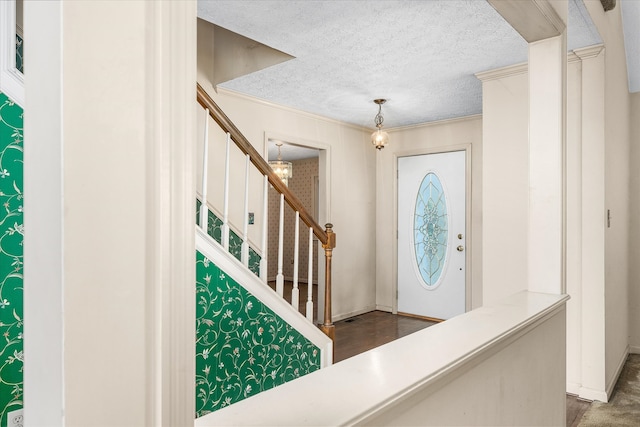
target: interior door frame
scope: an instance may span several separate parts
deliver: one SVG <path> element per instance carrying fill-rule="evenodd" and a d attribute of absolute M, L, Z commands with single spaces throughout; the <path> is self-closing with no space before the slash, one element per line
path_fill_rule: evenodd
<path fill-rule="evenodd" d="M 393 153 L 393 175 L 394 179 L 393 192 L 393 223 L 392 232 L 396 234 L 392 240 L 392 273 L 393 271 L 392 297 L 393 305 L 392 310 L 393 314 L 398 314 L 398 195 L 398 158 L 404 157 L 465 151 L 465 231 L 466 235 L 465 242 L 465 312 L 471 311 L 472 305 L 471 271 L 472 259 L 472 250 L 473 232 L 471 228 L 472 208 L 472 186 L 471 165 L 472 147 L 471 143 L 454 145 L 424 148 L 402 151 Z"/>
<path fill-rule="evenodd" d="M 284 141 L 288 144 L 311 148 L 319 150 L 318 165 L 318 201 L 317 212 L 318 216 L 316 220 L 323 229 L 327 223 L 331 223 L 331 214 L 332 162 L 332 148 L 330 144 L 316 140 L 312 140 L 288 134 L 269 131 L 265 131 L 263 137 L 263 158 L 269 161 L 268 154 L 269 140 L 272 139 Z M 317 301 L 314 301 L 314 309 L 317 315 L 317 321 L 321 324 L 324 320 L 324 299 L 325 277 L 325 254 L 320 242 L 314 234 L 314 243 L 317 248 L 317 254 L 318 296 Z M 263 256 L 267 257 L 267 261 L 269 256 L 267 243 L 267 247 L 263 248 Z M 264 220 L 268 222 L 268 212 L 266 212 Z M 306 241 L 302 236 L 301 241 Z"/>

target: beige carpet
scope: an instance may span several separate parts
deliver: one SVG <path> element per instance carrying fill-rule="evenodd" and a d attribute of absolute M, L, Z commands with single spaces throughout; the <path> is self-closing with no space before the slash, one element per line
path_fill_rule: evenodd
<path fill-rule="evenodd" d="M 621 427 L 631 426 L 635 427 L 640 426 L 640 355 L 635 354 L 631 354 L 628 358 L 616 385 L 609 403 L 605 403 L 594 401 L 579 423 L 579 427 L 606 427 L 610 426 Z"/>

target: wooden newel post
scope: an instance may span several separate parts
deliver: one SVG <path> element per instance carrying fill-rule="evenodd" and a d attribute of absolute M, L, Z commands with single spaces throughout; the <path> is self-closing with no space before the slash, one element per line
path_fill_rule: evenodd
<path fill-rule="evenodd" d="M 332 229 L 333 225 L 329 223 L 324 226 L 326 227 L 327 241 L 323 246 L 325 253 L 325 287 L 324 310 L 324 323 L 319 327 L 330 339 L 335 340 L 335 327 L 332 321 L 332 306 L 331 291 L 332 263 L 332 251 L 336 245 L 336 236 Z"/>

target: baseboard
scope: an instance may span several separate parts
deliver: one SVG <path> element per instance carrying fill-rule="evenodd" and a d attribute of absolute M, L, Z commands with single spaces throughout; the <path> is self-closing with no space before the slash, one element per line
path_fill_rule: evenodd
<path fill-rule="evenodd" d="M 585 400 L 595 401 L 595 400 L 606 403 L 608 402 L 608 397 L 606 392 L 601 390 L 597 390 L 591 389 L 584 387 L 580 387 L 580 390 L 578 394 L 578 397 Z"/>
<path fill-rule="evenodd" d="M 640 346 L 630 346 L 629 349 L 629 353 L 632 354 L 640 354 Z"/>
<path fill-rule="evenodd" d="M 381 305 L 376 305 L 376 308 L 374 309 L 381 311 L 388 312 L 392 313 L 393 312 L 393 308 L 391 306 Z"/>
<path fill-rule="evenodd" d="M 581 385 L 578 383 L 567 382 L 566 385 L 566 393 L 569 394 L 574 395 L 579 397 Z"/>
<path fill-rule="evenodd" d="M 362 309 L 350 312 L 332 316 L 333 319 L 332 319 L 334 323 L 338 321 L 342 320 L 362 314 L 377 310 L 376 309 L 376 307 L 377 306 L 373 305 Z"/>
<path fill-rule="evenodd" d="M 629 347 L 628 345 L 623 353 L 621 360 L 620 360 L 615 373 L 608 385 L 607 384 L 606 391 L 607 397 L 611 397 L 614 388 L 621 373 L 625 363 L 629 354 Z"/>

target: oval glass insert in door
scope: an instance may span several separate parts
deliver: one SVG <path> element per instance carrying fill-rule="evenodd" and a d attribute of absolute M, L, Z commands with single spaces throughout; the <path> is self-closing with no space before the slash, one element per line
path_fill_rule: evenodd
<path fill-rule="evenodd" d="M 426 289 L 434 289 L 440 284 L 447 258 L 448 248 L 448 226 L 449 218 L 445 192 L 441 181 L 435 173 L 429 172 L 424 177 L 419 188 L 415 201 L 413 227 L 414 264 Z"/>

